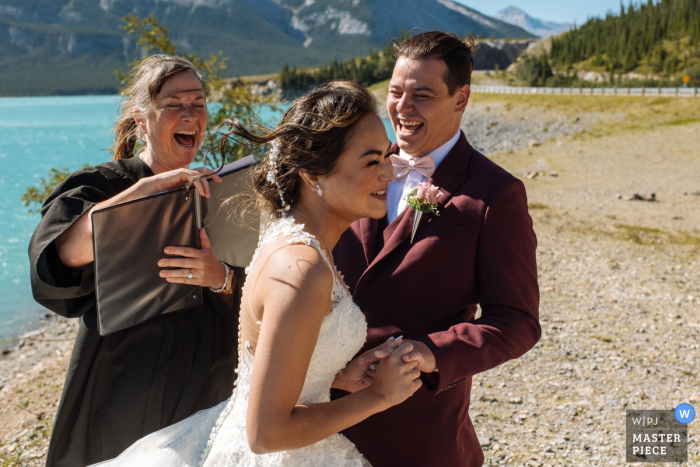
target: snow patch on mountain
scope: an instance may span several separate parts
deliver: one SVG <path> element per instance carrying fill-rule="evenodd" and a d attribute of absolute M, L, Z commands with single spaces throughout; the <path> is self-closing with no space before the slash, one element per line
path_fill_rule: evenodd
<path fill-rule="evenodd" d="M 21 9 L 11 6 L 7 5 L 0 5 L 0 14 L 6 14 L 14 16 L 21 19 L 24 13 Z"/>
<path fill-rule="evenodd" d="M 531 33 L 544 38 L 554 35 L 560 34 L 571 29 L 573 25 L 569 23 L 557 23 L 543 20 L 532 17 L 522 10 L 516 7 L 511 6 L 495 14 L 495 17 L 500 20 L 520 27 Z"/>
<path fill-rule="evenodd" d="M 293 26 L 297 29 L 306 32 L 315 27 L 327 25 L 331 30 L 336 30 L 341 34 L 356 34 L 369 35 L 371 32 L 368 24 L 353 17 L 351 13 L 346 11 L 339 11 L 332 7 L 328 7 L 322 12 L 318 12 L 307 15 L 301 20 L 295 13 L 293 20 Z"/>

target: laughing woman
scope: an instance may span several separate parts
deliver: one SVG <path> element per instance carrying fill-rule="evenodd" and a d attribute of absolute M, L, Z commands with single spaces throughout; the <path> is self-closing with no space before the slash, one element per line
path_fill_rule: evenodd
<path fill-rule="evenodd" d="M 42 207 L 42 219 L 33 236 L 29 250 L 34 297 L 38 302 L 62 316 L 80 319 L 80 325 L 54 426 L 46 467 L 83 466 L 113 458 L 139 438 L 184 419 L 199 410 L 213 406 L 230 396 L 236 365 L 236 330 L 242 271 L 233 270 L 218 261 L 209 247 L 205 231 L 200 232 L 203 249 L 184 252 L 186 257 L 176 258 L 164 254 L 160 266 L 181 268 L 161 271 L 162 280 L 199 285 L 208 290 L 202 307 L 166 314 L 131 328 L 102 337 L 97 331 L 92 236 L 90 216 L 95 210 L 181 186 L 196 179 L 201 172 L 189 168 L 204 138 L 208 116 L 202 79 L 192 63 L 179 57 L 158 55 L 145 60 L 135 70 L 115 128 L 114 160 L 78 171 L 57 187 Z M 208 196 L 210 190 L 205 179 L 194 183 L 202 195 Z M 133 147 L 138 139 L 145 141 L 144 150 L 135 156 Z"/>

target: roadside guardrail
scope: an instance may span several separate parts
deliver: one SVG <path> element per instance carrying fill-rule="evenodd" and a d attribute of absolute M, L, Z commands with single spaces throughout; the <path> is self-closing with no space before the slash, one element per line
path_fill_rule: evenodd
<path fill-rule="evenodd" d="M 620 87 L 604 88 L 562 88 L 540 87 L 491 86 L 472 85 L 471 90 L 478 93 L 515 94 L 523 94 L 570 95 L 611 96 L 655 96 L 678 97 L 700 97 L 700 93 L 697 88 L 624 88 Z"/>

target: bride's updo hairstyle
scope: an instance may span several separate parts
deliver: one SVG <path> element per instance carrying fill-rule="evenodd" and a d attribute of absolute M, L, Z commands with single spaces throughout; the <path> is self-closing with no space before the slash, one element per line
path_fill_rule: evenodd
<path fill-rule="evenodd" d="M 293 207 L 299 200 L 302 183 L 299 171 L 305 170 L 312 174 L 321 176 L 332 174 L 356 123 L 364 116 L 377 112 L 376 100 L 372 94 L 363 87 L 349 81 L 335 80 L 319 86 L 296 100 L 286 112 L 274 129 L 253 133 L 236 121 L 228 121 L 231 129 L 227 134 L 243 144 L 262 145 L 272 145 L 273 149 L 268 154 L 253 170 L 254 208 L 265 215 L 280 216 L 286 207 Z"/>

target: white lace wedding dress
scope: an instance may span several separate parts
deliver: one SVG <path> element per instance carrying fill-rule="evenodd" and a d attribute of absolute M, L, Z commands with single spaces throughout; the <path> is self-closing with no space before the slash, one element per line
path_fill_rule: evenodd
<path fill-rule="evenodd" d="M 244 355 L 239 355 L 238 376 L 231 398 L 210 409 L 201 411 L 176 424 L 156 432 L 138 441 L 116 458 L 96 465 L 112 467 L 196 467 L 369 467 L 370 465 L 351 442 L 339 433 L 307 447 L 257 456 L 250 450 L 246 433 L 246 418 L 254 357 L 250 350 L 250 344 L 246 342 Z M 329 401 L 331 384 L 335 376 L 359 350 L 365 342 L 367 325 L 364 316 L 354 303 L 342 279 L 316 239 L 288 216 L 271 222 L 262 233 L 257 250 L 246 273 L 250 272 L 263 246 L 286 240 L 287 244 L 302 243 L 312 246 L 319 251 L 334 273 L 331 310 L 324 319 L 310 363 L 298 404 L 308 404 Z"/>

